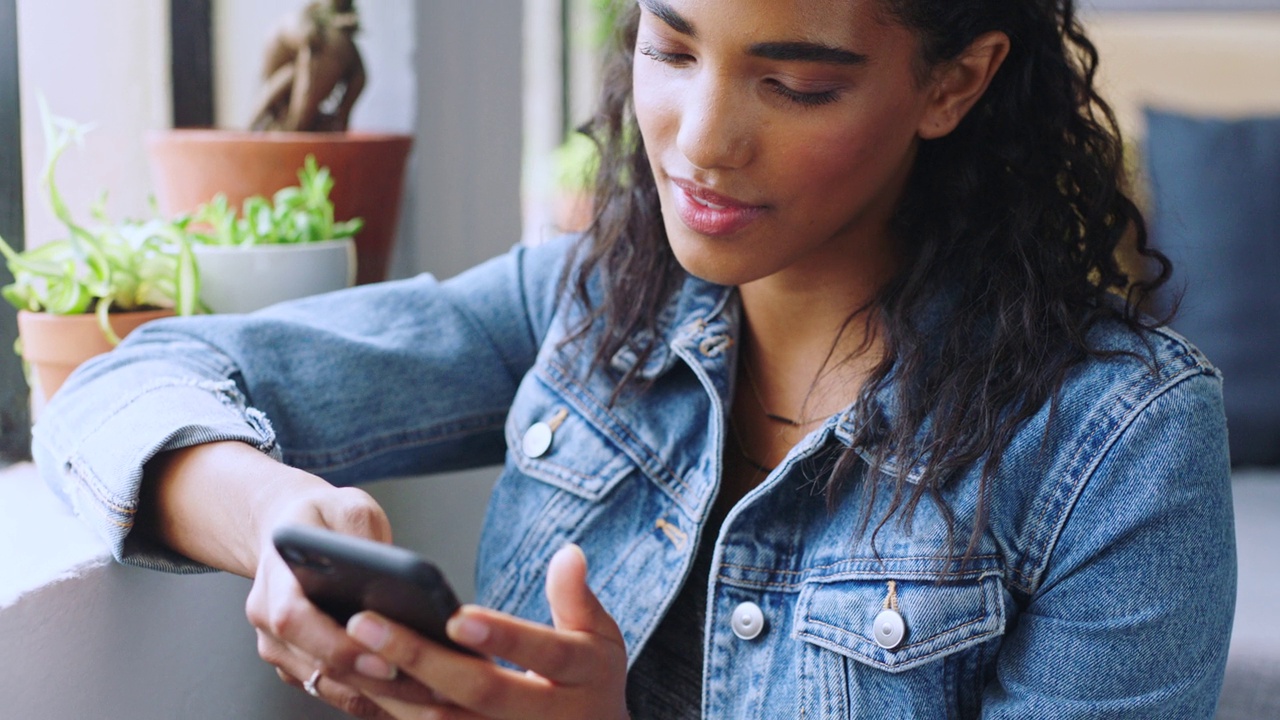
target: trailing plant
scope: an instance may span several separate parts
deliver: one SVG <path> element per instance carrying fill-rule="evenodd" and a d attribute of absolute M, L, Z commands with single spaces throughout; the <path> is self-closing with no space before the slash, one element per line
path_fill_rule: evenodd
<path fill-rule="evenodd" d="M 81 144 L 88 127 L 67 119 L 52 116 L 42 98 L 40 104 L 47 157 L 39 183 L 55 216 L 67 230 L 68 236 L 19 253 L 0 237 L 0 250 L 15 281 L 0 290 L 6 300 L 21 310 L 66 315 L 96 313 L 101 330 L 112 344 L 119 342 L 108 321 L 109 312 L 172 307 L 180 315 L 192 314 L 198 308 L 199 280 L 187 230 L 187 219 L 169 222 L 156 218 L 146 221 L 110 222 L 105 210 L 105 193 L 90 211 L 94 224 L 82 225 L 74 219 L 57 186 L 55 172 L 58 161 L 72 144 Z"/>
<path fill-rule="evenodd" d="M 299 185 L 278 190 L 270 201 L 261 195 L 245 199 L 240 213 L 230 206 L 225 195 L 219 194 L 211 201 L 199 207 L 191 216 L 192 237 L 198 242 L 209 245 L 240 246 L 318 242 L 353 237 L 364 226 L 361 217 L 341 222 L 335 220 L 333 202 L 328 198 L 335 182 L 328 169 L 319 167 L 314 155 L 308 155 L 303 168 L 298 171 Z"/>

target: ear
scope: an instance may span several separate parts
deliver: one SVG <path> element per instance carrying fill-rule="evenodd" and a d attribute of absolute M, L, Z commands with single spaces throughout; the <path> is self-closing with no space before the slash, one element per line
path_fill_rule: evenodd
<path fill-rule="evenodd" d="M 918 128 L 918 135 L 923 139 L 936 139 L 952 132 L 981 97 L 1009 53 L 1011 40 L 1002 32 L 989 32 L 979 37 L 956 59 L 942 64 L 935 70 L 932 80 L 932 91 L 928 106 Z"/>

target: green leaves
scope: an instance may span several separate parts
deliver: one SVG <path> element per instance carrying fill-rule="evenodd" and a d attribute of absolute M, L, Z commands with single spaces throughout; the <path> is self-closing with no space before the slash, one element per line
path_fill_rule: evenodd
<path fill-rule="evenodd" d="M 309 155 L 298 175 L 300 185 L 281 189 L 269 200 L 261 196 L 254 196 L 245 200 L 239 215 L 222 194 L 196 210 L 191 219 L 194 227 L 193 237 L 198 242 L 213 245 L 245 245 L 308 243 L 352 237 L 363 227 L 363 220 L 359 218 L 343 222 L 335 222 L 333 205 L 329 197 L 334 181 L 328 169 L 319 167 L 314 156 Z"/>
<path fill-rule="evenodd" d="M 40 103 L 48 157 L 40 181 L 58 220 L 66 227 L 67 236 L 19 253 L 0 237 L 0 251 L 16 281 L 0 290 L 5 300 L 19 309 L 63 315 L 95 312 L 107 338 L 117 341 L 107 321 L 108 311 L 175 306 L 180 314 L 195 312 L 198 286 L 185 229 L 185 220 L 166 222 L 161 220 L 110 222 L 105 209 L 105 194 L 89 209 L 95 224 L 82 226 L 73 217 L 57 187 L 55 171 L 58 162 L 70 145 L 81 143 L 88 127 L 51 115 L 42 97 Z"/>
<path fill-rule="evenodd" d="M 335 183 L 328 169 L 319 167 L 313 155 L 308 157 L 298 176 L 300 185 L 279 190 L 271 200 L 259 196 L 246 199 L 239 215 L 222 194 L 197 209 L 193 214 L 172 220 L 155 219 L 112 223 L 106 211 L 106 193 L 90 207 L 91 225 L 77 223 L 57 186 L 55 172 L 58 161 L 72 144 L 80 144 L 89 127 L 51 115 L 42 97 L 40 103 L 48 157 L 40 181 L 56 217 L 66 229 L 68 235 L 19 254 L 0 236 L 0 251 L 16 281 L 0 289 L 3 298 L 19 309 L 65 315 L 95 312 L 106 338 L 118 342 L 107 320 L 109 311 L 172 307 L 181 316 L 201 311 L 199 274 L 193 244 L 240 245 L 307 243 L 352 237 L 364 226 L 361 218 L 336 223 L 330 194 Z"/>

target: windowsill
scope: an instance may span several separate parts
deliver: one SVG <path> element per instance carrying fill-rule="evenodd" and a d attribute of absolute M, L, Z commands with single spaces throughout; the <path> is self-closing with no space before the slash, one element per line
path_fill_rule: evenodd
<path fill-rule="evenodd" d="M 0 470 L 0 561 L 5 569 L 0 574 L 0 610 L 13 605 L 24 595 L 57 582 L 82 575 L 92 568 L 110 563 L 110 554 L 104 542 L 98 538 L 65 507 L 42 482 L 33 464 L 21 463 Z"/>

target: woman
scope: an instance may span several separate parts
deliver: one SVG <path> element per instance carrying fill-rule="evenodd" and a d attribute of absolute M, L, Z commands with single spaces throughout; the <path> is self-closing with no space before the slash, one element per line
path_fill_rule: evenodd
<path fill-rule="evenodd" d="M 426 277 L 289 304 L 251 316 L 157 322 L 75 377 L 37 429 L 36 450 L 48 479 L 106 534 L 125 561 L 173 570 L 211 565 L 256 578 L 247 604 L 262 655 L 287 681 L 359 716 L 407 718 L 840 717 L 1210 717 L 1221 681 L 1234 598 L 1234 556 L 1219 373 L 1187 343 L 1137 310 L 1170 273 L 1121 182 L 1121 142 L 1091 80 L 1096 58 L 1067 0 L 641 0 L 629 12 L 593 132 L 604 149 L 595 220 L 585 239 L 516 251 L 441 285 Z M 292 521 L 387 541 L 387 519 L 367 494 L 333 484 L 486 463 L 505 455 L 506 468 L 492 499 L 478 558 L 479 601 L 449 621 L 452 638 L 506 664 L 457 654 L 366 612 L 342 629 L 307 603 L 268 540 L 272 528 Z M 1128 274 L 1116 258 L 1127 242 L 1145 273 Z"/>

